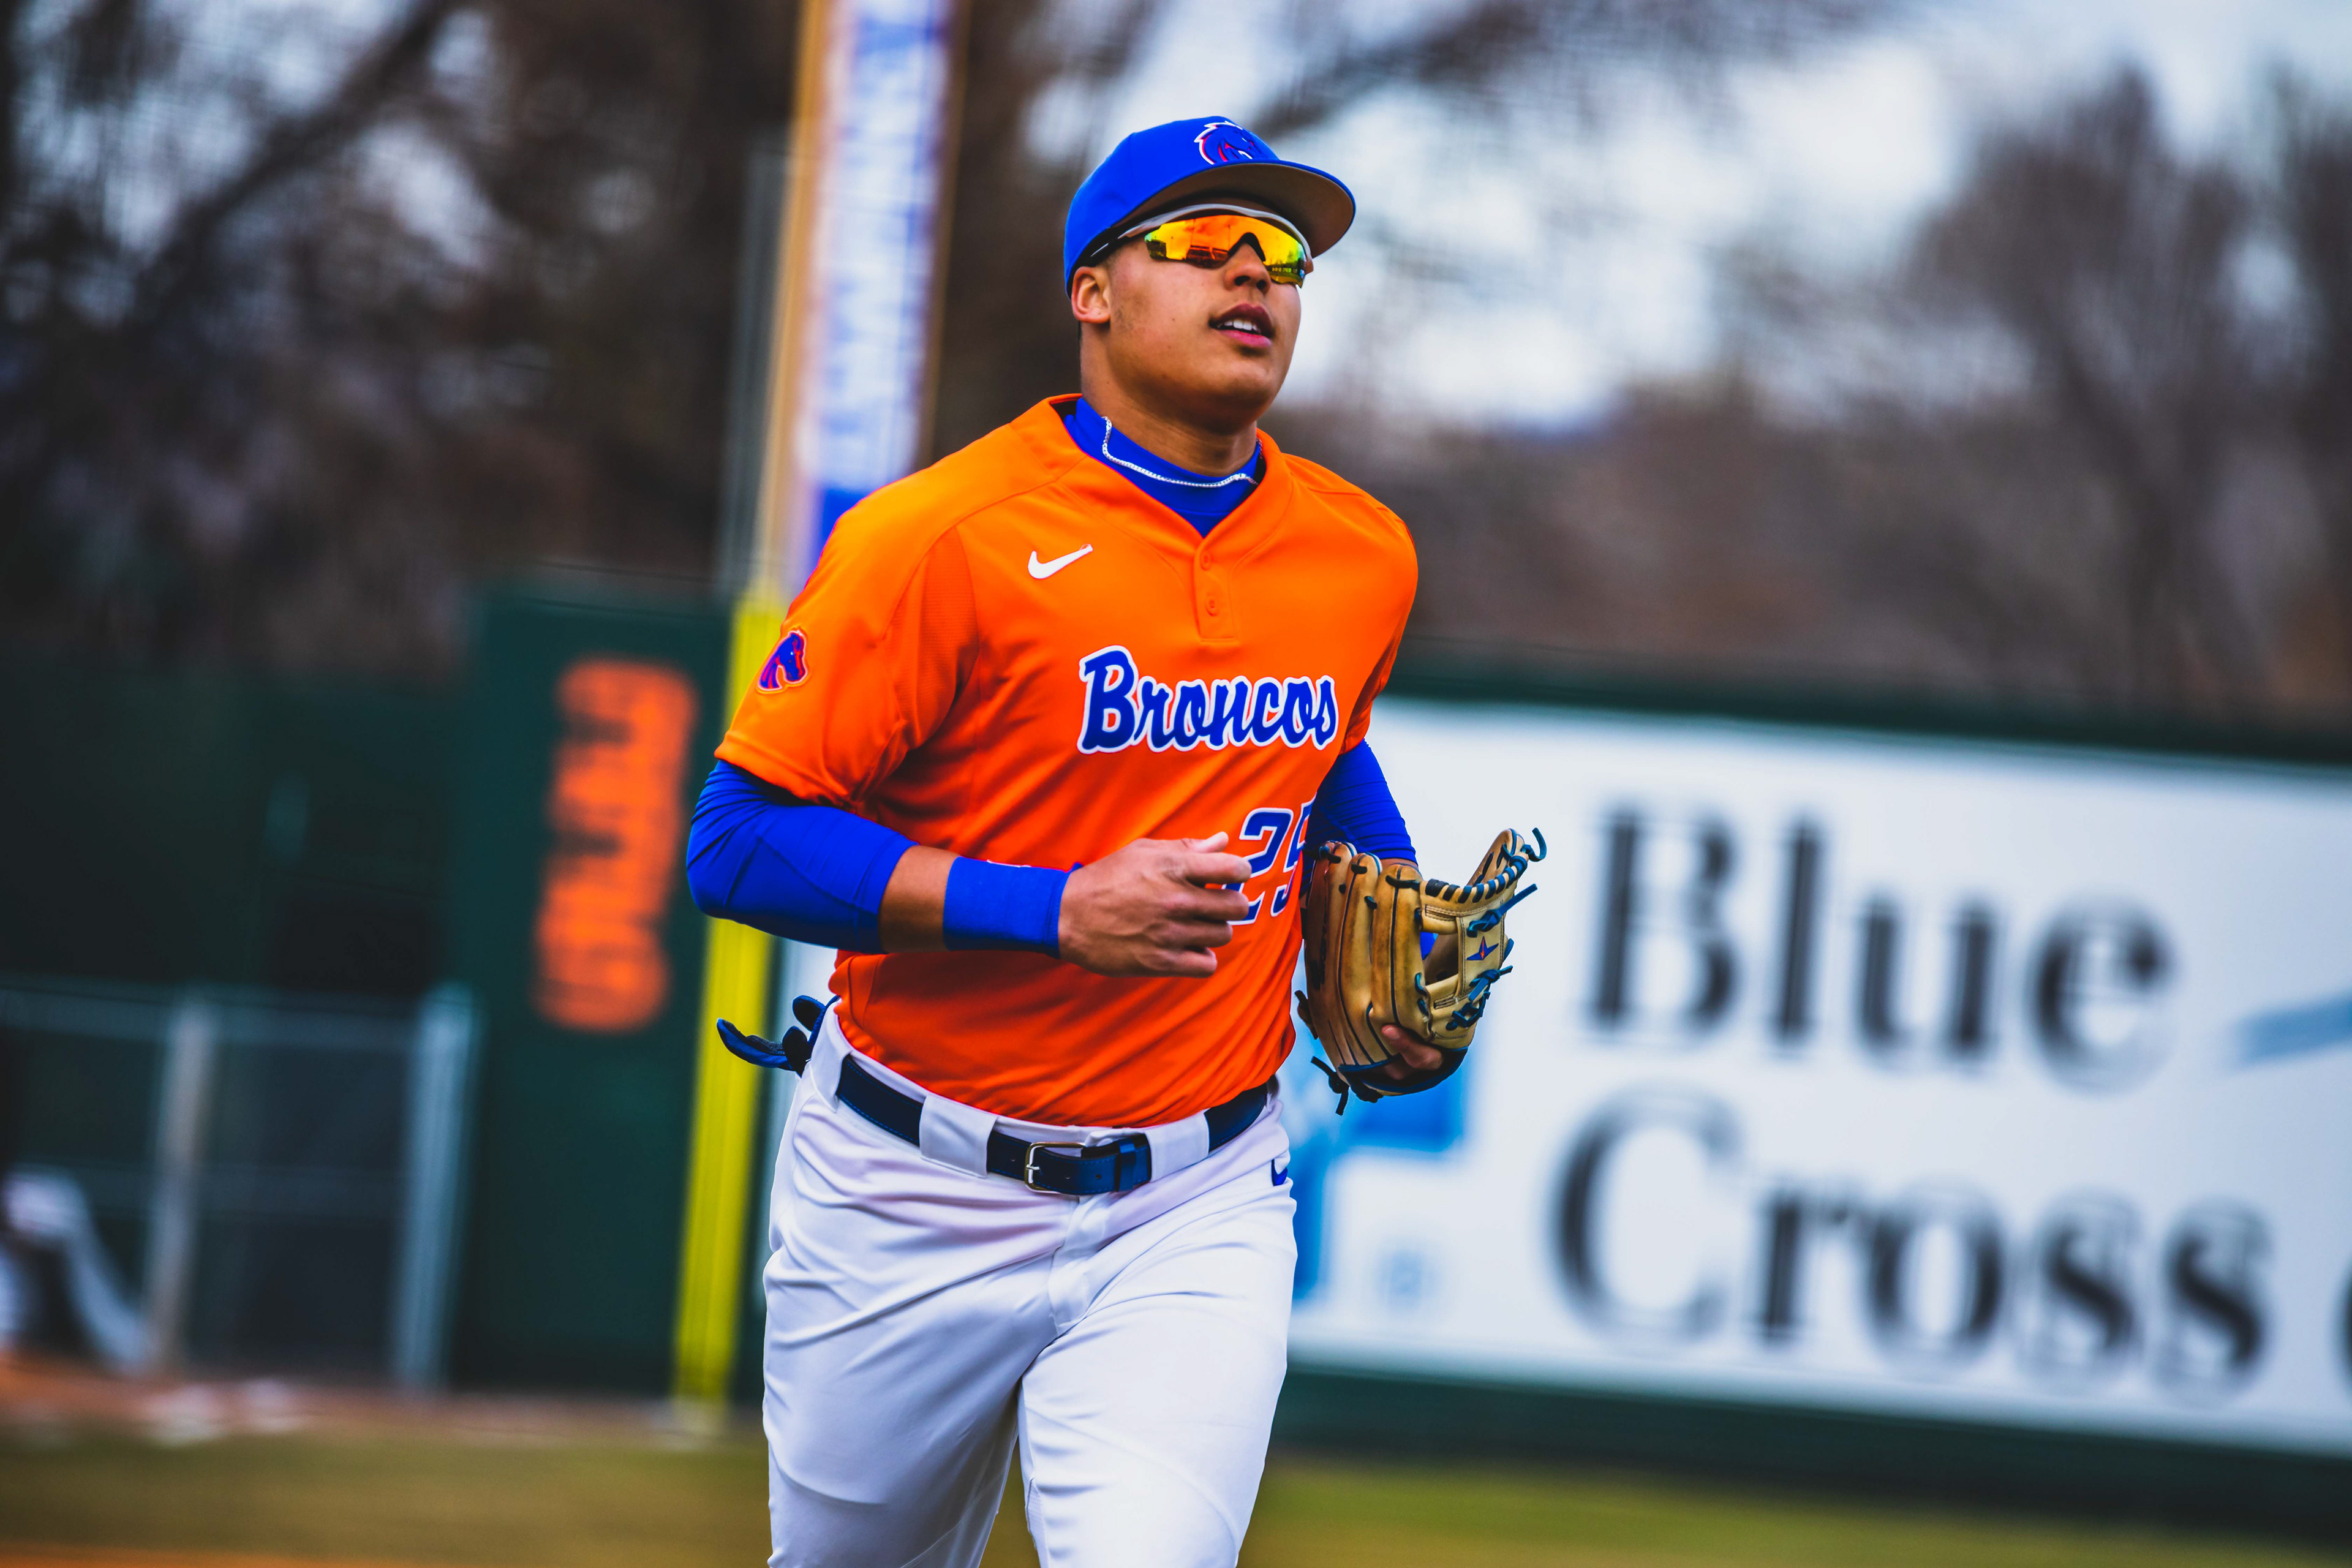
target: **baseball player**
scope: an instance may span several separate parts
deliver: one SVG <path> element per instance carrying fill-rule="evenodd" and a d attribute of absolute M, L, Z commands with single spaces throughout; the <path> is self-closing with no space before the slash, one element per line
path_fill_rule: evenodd
<path fill-rule="evenodd" d="M 1416 557 L 1400 520 L 1362 491 L 1259 433 L 1293 357 L 1306 279 L 1353 220 L 1349 191 L 1223 118 L 1163 124 L 1126 138 L 1077 191 L 1064 227 L 1065 279 L 1080 338 L 1080 395 L 1051 399 L 845 515 L 719 751 L 688 846 L 691 887 L 705 910 L 840 950 L 828 1005 L 790 1063 L 804 1071 L 773 1171 L 764 1376 L 774 1564 L 953 1567 L 979 1562 L 1017 1439 L 1038 1555 L 1053 1568 L 1233 1564 L 1253 1508 L 1284 1364 L 1295 1253 L 1275 1071 L 1289 1051 L 1302 857 L 1328 837 L 1406 862 L 1414 853 L 1364 735 L 1415 595 Z M 1448 1071 L 1452 1058 L 1390 1026 L 1391 1059 L 1350 1075 L 1408 1089 Z"/>

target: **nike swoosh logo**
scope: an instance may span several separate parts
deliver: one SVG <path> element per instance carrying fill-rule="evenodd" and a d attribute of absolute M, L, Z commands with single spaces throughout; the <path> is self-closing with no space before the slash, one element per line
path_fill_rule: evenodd
<path fill-rule="evenodd" d="M 1041 561 L 1034 549 L 1030 553 L 1027 564 L 1028 571 L 1033 579 L 1045 580 L 1093 551 L 1093 545 L 1087 544 L 1075 551 L 1049 561 Z"/>

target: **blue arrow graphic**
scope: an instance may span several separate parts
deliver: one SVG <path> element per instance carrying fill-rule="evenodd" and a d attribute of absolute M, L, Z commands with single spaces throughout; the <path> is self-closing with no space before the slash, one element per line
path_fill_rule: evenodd
<path fill-rule="evenodd" d="M 2352 1045 L 2352 993 L 2323 1001 L 2253 1016 L 2238 1026 L 2241 1067 Z"/>

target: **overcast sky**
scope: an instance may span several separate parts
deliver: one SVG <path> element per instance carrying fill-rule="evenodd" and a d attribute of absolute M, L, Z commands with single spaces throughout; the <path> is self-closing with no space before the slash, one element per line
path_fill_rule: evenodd
<path fill-rule="evenodd" d="M 1368 243 L 1342 246 L 1313 278 L 1292 395 L 1319 399 L 1360 395 L 1367 387 L 1399 411 L 1423 409 L 1474 422 L 1578 423 L 1603 415 L 1629 381 L 1699 370 L 1713 357 L 1712 258 L 1725 244 L 1761 235 L 1823 268 L 1865 268 L 1888 256 L 1918 216 L 1953 186 L 1977 124 L 2096 81 L 2123 58 L 2140 60 L 2158 85 L 2168 123 L 2180 138 L 2209 146 L 2242 130 L 2258 73 L 2281 59 L 2335 89 L 2352 89 L 2352 0 L 1983 0 L 1942 5 L 1903 30 L 1829 49 L 1798 67 L 1742 68 L 1729 78 L 1729 114 L 1633 79 L 1600 132 L 1581 136 L 1563 127 L 1512 139 L 1444 120 L 1426 105 L 1389 98 L 1279 152 L 1339 173 L 1359 195 Z M 1121 131 L 1197 112 L 1243 112 L 1265 85 L 1235 61 L 1232 5 L 1184 0 L 1157 34 L 1111 119 Z M 1405 284 L 1373 230 L 1456 240 L 1458 276 L 1416 286 Z"/>

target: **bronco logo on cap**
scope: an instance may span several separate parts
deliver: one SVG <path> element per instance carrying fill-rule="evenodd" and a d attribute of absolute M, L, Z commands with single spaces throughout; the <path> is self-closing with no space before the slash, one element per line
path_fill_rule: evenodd
<path fill-rule="evenodd" d="M 1247 131 L 1229 121 L 1213 121 L 1207 123 L 1196 137 L 1196 145 L 1205 163 L 1215 163 L 1258 161 L 1268 154 L 1267 150 Z"/>

